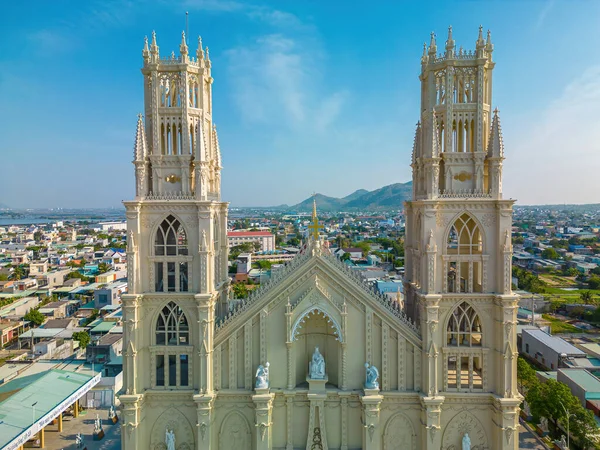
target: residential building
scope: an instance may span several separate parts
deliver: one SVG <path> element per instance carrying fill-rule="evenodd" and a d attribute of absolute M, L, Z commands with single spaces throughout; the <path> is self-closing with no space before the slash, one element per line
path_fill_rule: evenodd
<path fill-rule="evenodd" d="M 275 235 L 267 231 L 228 231 L 227 235 L 229 246 L 230 248 L 236 246 L 247 243 L 256 243 L 260 244 L 260 251 L 271 251 L 275 250 Z"/>
<path fill-rule="evenodd" d="M 539 329 L 524 329 L 522 331 L 521 346 L 521 352 L 537 362 L 549 370 L 556 370 L 564 365 L 563 362 L 571 358 L 586 358 L 586 353 L 561 338 L 551 335 Z"/>

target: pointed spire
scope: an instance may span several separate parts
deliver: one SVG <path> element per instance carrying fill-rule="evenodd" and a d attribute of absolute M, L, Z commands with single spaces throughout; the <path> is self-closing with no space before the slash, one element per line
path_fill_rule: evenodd
<path fill-rule="evenodd" d="M 452 26 L 449 26 L 448 31 L 448 37 L 446 43 L 446 52 L 447 56 L 452 56 L 455 46 L 455 42 L 452 35 Z"/>
<path fill-rule="evenodd" d="M 488 143 L 488 150 L 487 148 L 488 157 L 499 158 L 504 158 L 504 148 L 498 109 L 496 108 L 493 113 L 493 116 Z"/>
<path fill-rule="evenodd" d="M 143 56 L 144 61 L 147 62 L 149 59 L 149 51 L 148 38 L 146 35 L 144 38 L 144 46 L 142 54 Z"/>
<path fill-rule="evenodd" d="M 423 51 L 421 59 L 421 63 L 424 64 L 426 64 L 428 60 L 427 51 L 427 45 L 424 41 L 423 46 Z"/>
<path fill-rule="evenodd" d="M 134 161 L 143 161 L 148 154 L 145 133 L 145 128 L 141 112 L 138 116 L 138 120 L 137 124 L 135 141 L 134 146 L 134 152 L 133 157 Z"/>
<path fill-rule="evenodd" d="M 313 206 L 312 217 L 313 221 L 317 219 L 317 215 L 316 198 L 316 194 L 314 194 L 313 197 Z"/>
<path fill-rule="evenodd" d="M 437 51 L 436 41 L 434 32 L 431 32 L 431 35 L 429 49 L 429 54 L 432 55 L 436 55 Z"/>
<path fill-rule="evenodd" d="M 209 53 L 209 49 L 207 45 L 205 49 L 206 60 L 209 61 L 210 61 Z"/>
<path fill-rule="evenodd" d="M 476 48 L 479 49 L 484 47 L 485 43 L 485 42 L 483 38 L 483 28 L 480 24 L 479 29 L 478 38 L 476 44 Z"/>
<path fill-rule="evenodd" d="M 213 144 L 214 142 L 215 161 L 218 168 L 221 168 L 221 154 L 216 125 L 213 124 L 213 140 L 214 138 Z"/>
<path fill-rule="evenodd" d="M 182 31 L 182 37 L 180 47 L 180 54 L 183 55 L 187 55 L 188 53 L 188 47 L 186 42 L 185 33 L 186 32 Z"/>
<path fill-rule="evenodd" d="M 195 158 L 201 162 L 208 162 L 208 155 L 207 150 L 206 143 L 203 130 L 203 123 L 199 122 L 197 126 L 198 130 L 197 129 L 196 148 L 196 153 Z"/>
<path fill-rule="evenodd" d="M 492 53 L 494 47 L 491 41 L 491 33 L 489 29 L 488 28 L 487 32 L 485 48 L 487 53 Z"/>
<path fill-rule="evenodd" d="M 421 127 L 421 123 L 419 120 L 416 125 L 416 128 L 414 140 L 413 145 L 412 160 L 413 164 L 420 155 L 420 145 Z"/>
<path fill-rule="evenodd" d="M 153 29 L 152 34 L 152 40 L 150 49 L 151 53 L 156 54 L 158 54 L 159 49 L 158 48 L 156 37 L 156 33 Z"/>
<path fill-rule="evenodd" d="M 198 60 L 199 61 L 203 59 L 204 59 L 204 52 L 202 48 L 202 40 L 200 36 L 198 36 L 198 46 L 196 52 L 196 56 Z"/>

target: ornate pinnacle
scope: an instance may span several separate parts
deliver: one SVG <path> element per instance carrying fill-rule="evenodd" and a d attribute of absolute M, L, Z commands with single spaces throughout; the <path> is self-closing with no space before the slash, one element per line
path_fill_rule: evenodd
<path fill-rule="evenodd" d="M 145 61 L 148 60 L 149 56 L 149 51 L 148 38 L 146 35 L 144 38 L 144 46 L 142 54 Z"/>
<path fill-rule="evenodd" d="M 483 28 L 481 24 L 479 27 L 478 39 L 477 40 L 476 47 L 479 48 L 484 46 L 485 44 L 483 37 Z"/>
<path fill-rule="evenodd" d="M 202 40 L 200 36 L 198 36 L 198 47 L 196 53 L 196 55 L 198 60 L 204 59 L 204 53 L 202 47 Z"/>
<path fill-rule="evenodd" d="M 156 37 L 156 33 L 153 29 L 152 34 L 151 52 L 152 51 L 154 52 L 158 50 L 157 42 Z"/>
<path fill-rule="evenodd" d="M 452 26 L 449 26 L 448 31 L 448 37 L 446 43 L 446 50 L 448 50 L 449 51 L 454 49 L 455 43 L 452 36 Z"/>
<path fill-rule="evenodd" d="M 185 36 L 185 32 L 183 30 L 182 33 L 182 38 L 180 46 L 180 54 L 183 55 L 187 54 L 188 53 L 188 49 Z"/>
<path fill-rule="evenodd" d="M 434 32 L 431 32 L 430 44 L 429 49 L 429 53 L 435 55 L 437 51 L 436 41 Z"/>

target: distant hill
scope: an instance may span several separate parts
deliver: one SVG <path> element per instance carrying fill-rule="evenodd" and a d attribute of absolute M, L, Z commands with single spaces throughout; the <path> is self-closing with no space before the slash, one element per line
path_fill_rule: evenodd
<path fill-rule="evenodd" d="M 317 207 L 319 211 L 347 211 L 354 210 L 373 211 L 389 209 L 399 209 L 403 208 L 403 202 L 411 198 L 412 194 L 412 181 L 405 183 L 398 183 L 390 185 L 371 191 L 360 189 L 342 198 L 332 197 L 317 193 L 315 197 L 312 196 L 301 202 L 288 208 L 289 210 L 300 211 L 308 211 L 312 210 L 313 200 L 316 196 Z"/>
<path fill-rule="evenodd" d="M 9 206 L 0 202 L 0 209 L 12 209 Z"/>

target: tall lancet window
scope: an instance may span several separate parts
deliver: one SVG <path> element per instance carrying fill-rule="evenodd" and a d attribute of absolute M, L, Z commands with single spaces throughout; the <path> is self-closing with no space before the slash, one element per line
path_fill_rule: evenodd
<path fill-rule="evenodd" d="M 190 329 L 187 317 L 181 308 L 175 302 L 169 302 L 160 312 L 156 323 L 154 344 L 151 348 L 152 358 L 152 387 L 158 389 L 166 388 L 171 389 L 178 388 L 189 389 L 192 372 L 191 356 L 193 348 L 190 343 Z"/>
<path fill-rule="evenodd" d="M 445 293 L 472 293 L 483 292 L 484 288 L 483 283 L 483 240 L 480 228 L 472 216 L 464 212 L 450 227 L 447 238 L 445 253 L 443 257 L 446 276 L 443 289 Z"/>
<path fill-rule="evenodd" d="M 467 302 L 463 302 L 457 306 L 449 317 L 446 332 L 446 344 L 444 348 L 445 364 L 445 390 L 452 391 L 475 391 L 483 389 L 483 364 L 484 350 L 482 346 L 482 325 L 478 314 Z"/>
<path fill-rule="evenodd" d="M 188 265 L 192 258 L 188 256 L 188 243 L 186 231 L 181 223 L 173 215 L 169 215 L 161 224 L 156 231 L 154 249 L 154 287 L 156 292 L 187 292 L 189 288 L 188 273 L 189 275 Z"/>

